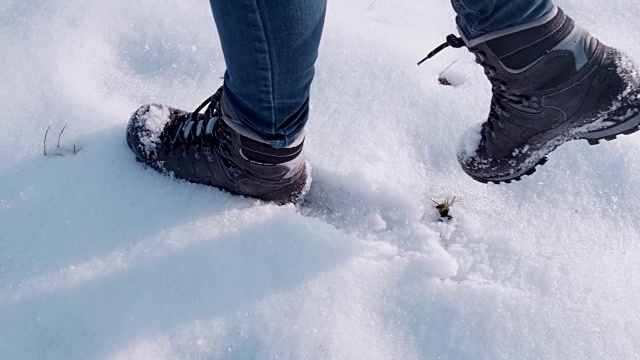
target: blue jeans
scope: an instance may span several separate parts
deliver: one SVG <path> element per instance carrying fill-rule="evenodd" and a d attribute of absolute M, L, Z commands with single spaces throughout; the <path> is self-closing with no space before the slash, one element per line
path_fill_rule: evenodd
<path fill-rule="evenodd" d="M 327 0 L 210 0 L 227 67 L 221 106 L 225 121 L 237 131 L 247 136 L 279 148 L 291 146 L 300 141 L 309 115 L 309 95 L 323 27 Z M 472 39 L 490 32 L 534 21 L 549 12 L 553 6 L 551 0 L 451 0 L 457 15 L 458 26 L 467 38 Z"/>
<path fill-rule="evenodd" d="M 318 55 L 318 49 L 324 23 L 326 0 L 210 0 L 223 51 L 227 68 L 224 79 L 224 87 L 221 107 L 227 123 L 240 133 L 278 148 L 288 147 L 301 139 L 309 113 L 309 93 L 314 74 L 314 64 Z"/>

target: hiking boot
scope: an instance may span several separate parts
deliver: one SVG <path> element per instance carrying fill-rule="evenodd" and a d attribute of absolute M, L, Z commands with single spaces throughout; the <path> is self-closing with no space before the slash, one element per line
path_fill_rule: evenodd
<path fill-rule="evenodd" d="M 490 113 L 487 121 L 476 131 L 471 132 L 463 141 L 457 158 L 464 171 L 473 178 L 481 182 L 507 183 L 533 173 L 536 166 L 546 162 L 546 156 L 563 143 L 578 139 L 587 139 L 592 146 L 602 140 L 614 140 L 617 135 L 635 133 L 640 125 L 640 77 L 631 60 L 620 52 L 603 44 L 580 27 L 557 7 L 543 18 L 528 24 L 491 33 L 472 40 L 449 35 L 447 42 L 429 54 L 429 58 L 448 46 L 459 48 L 465 46 L 476 55 L 476 62 L 483 66 L 486 74 L 492 85 L 492 96 Z"/>
<path fill-rule="evenodd" d="M 275 149 L 269 145 L 241 135 L 226 123 L 219 108 L 219 103 L 222 92 L 221 88 L 192 113 L 162 105 L 155 104 L 142 106 L 132 115 L 127 128 L 127 142 L 139 161 L 162 173 L 192 182 L 211 186 L 228 191 L 233 194 L 244 195 L 281 204 L 292 202 L 302 195 L 307 181 L 306 166 L 302 151 L 303 142 L 293 148 Z M 206 107 L 205 113 L 199 113 Z"/>

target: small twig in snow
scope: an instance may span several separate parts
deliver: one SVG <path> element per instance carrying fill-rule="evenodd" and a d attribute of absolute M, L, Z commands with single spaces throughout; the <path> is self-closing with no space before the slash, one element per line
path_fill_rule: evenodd
<path fill-rule="evenodd" d="M 60 141 L 61 137 L 67 126 L 67 124 L 66 122 L 64 126 L 59 134 L 57 145 L 56 149 L 57 148 L 61 147 L 60 146 Z"/>
<path fill-rule="evenodd" d="M 45 133 L 44 138 L 43 144 L 44 156 L 47 156 L 46 147 L 47 136 L 51 126 L 49 125 Z"/>
<path fill-rule="evenodd" d="M 57 144 L 55 150 L 52 152 L 47 152 L 47 146 L 48 134 L 51 129 L 51 125 L 49 125 L 45 133 L 43 143 L 43 151 L 45 157 L 58 156 L 64 156 L 72 154 L 74 155 L 81 151 L 83 147 L 78 147 L 74 143 L 72 148 L 68 147 L 61 147 L 61 138 L 68 124 L 66 122 L 58 136 Z"/>
<path fill-rule="evenodd" d="M 452 85 L 448 79 L 444 76 L 444 73 L 448 70 L 455 64 L 459 61 L 459 58 L 454 61 L 441 72 L 440 73 L 438 77 L 438 82 L 442 85 L 448 86 Z"/>
<path fill-rule="evenodd" d="M 449 214 L 450 210 L 450 209 L 457 201 L 456 202 L 457 198 L 455 195 L 453 198 L 446 197 L 444 201 L 440 203 L 432 199 L 431 198 L 432 202 L 436 204 L 435 208 L 437 209 L 440 216 L 439 222 L 440 221 L 441 222 L 445 220 L 450 220 L 454 218 Z"/>

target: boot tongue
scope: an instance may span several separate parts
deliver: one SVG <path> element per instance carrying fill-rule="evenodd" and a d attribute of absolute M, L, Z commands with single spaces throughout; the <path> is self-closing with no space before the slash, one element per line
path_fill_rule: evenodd
<path fill-rule="evenodd" d="M 205 135 L 211 136 L 213 133 L 215 124 L 217 121 L 216 117 L 213 117 L 208 120 L 203 116 L 199 114 L 195 114 L 190 116 L 177 130 L 176 136 L 180 136 L 183 141 L 187 141 L 192 138 L 198 139 Z"/>

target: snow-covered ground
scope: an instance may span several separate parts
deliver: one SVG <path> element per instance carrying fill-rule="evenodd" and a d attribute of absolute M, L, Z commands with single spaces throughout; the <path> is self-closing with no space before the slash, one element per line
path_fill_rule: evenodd
<path fill-rule="evenodd" d="M 594 147 L 581 142 L 563 145 L 534 176 L 512 185 L 481 185 L 463 174 L 454 158 L 459 137 L 471 126 L 485 120 L 491 89 L 469 52 L 449 49 L 419 68 L 414 64 L 455 29 L 449 1 L 331 0 L 313 95 L 313 114 L 308 131 L 308 155 L 313 164 L 314 183 L 302 206 L 277 207 L 167 178 L 137 165 L 124 141 L 127 118 L 140 104 L 156 100 L 191 110 L 219 86 L 224 65 L 208 4 L 205 0 L 65 0 L 6 0 L 0 7 L 1 87 L 0 156 L 0 359 L 639 359 L 640 351 L 640 134 Z M 605 42 L 622 49 L 640 62 L 640 3 L 634 0 L 557 0 L 561 7 Z M 442 200 L 448 196 L 458 196 L 451 223 L 439 223 L 431 199 Z M 55 151 L 58 134 L 67 122 L 60 146 L 82 148 L 76 155 L 43 157 L 43 137 L 49 125 L 49 152 Z M 439 86 L 437 75 L 456 59 L 460 59 L 447 73 L 455 87 Z"/>

